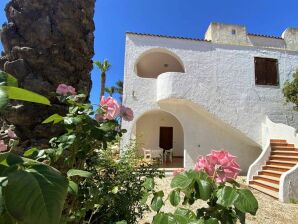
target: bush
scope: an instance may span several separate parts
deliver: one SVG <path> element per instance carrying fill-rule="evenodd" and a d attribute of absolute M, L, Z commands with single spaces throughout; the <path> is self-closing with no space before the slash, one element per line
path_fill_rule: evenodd
<path fill-rule="evenodd" d="M 88 198 L 82 199 L 87 206 L 91 202 L 98 205 L 97 209 L 92 212 L 90 219 L 93 223 L 114 223 L 118 221 L 124 220 L 128 223 L 137 223 L 137 218 L 142 218 L 144 211 L 150 210 L 148 206 L 142 199 L 146 198 L 153 189 L 149 187 L 144 183 L 153 182 L 153 178 L 157 176 L 162 177 L 164 174 L 158 171 L 149 164 L 145 163 L 136 156 L 136 151 L 134 147 L 130 146 L 120 156 L 114 154 L 112 150 L 102 151 L 100 158 L 90 167 L 96 167 L 98 175 L 92 177 L 92 182 L 87 181 L 82 188 L 96 192 L 97 197 L 92 199 Z"/>
<path fill-rule="evenodd" d="M 112 148 L 126 130 L 121 130 L 119 123 L 120 117 L 128 121 L 132 120 L 133 114 L 130 109 L 119 105 L 113 98 L 102 98 L 99 108 L 95 111 L 91 105 L 84 102 L 85 96 L 77 93 L 73 87 L 62 84 L 57 87 L 58 99 L 69 106 L 68 113 L 64 116 L 55 113 L 42 123 L 51 123 L 64 127 L 65 133 L 50 140 L 51 147 L 47 149 L 32 148 L 26 151 L 22 158 L 10 151 L 14 144 L 7 145 L 5 141 L 0 142 L 0 169 L 0 223 L 40 224 L 79 223 L 111 223 L 124 220 L 128 223 L 136 223 L 137 218 L 149 207 L 139 201 L 146 196 L 153 190 L 154 181 L 152 177 L 163 176 L 160 172 L 143 163 L 135 154 L 134 147 L 130 147 L 123 155 L 116 154 Z M 45 100 L 40 96 L 33 95 L 35 102 Z M 6 134 L 15 138 L 13 130 L 9 129 Z M 6 136 L 5 130 L 2 134 Z"/>
<path fill-rule="evenodd" d="M 286 81 L 283 89 L 283 93 L 286 98 L 286 101 L 289 102 L 293 103 L 295 105 L 294 108 L 296 110 L 298 110 L 298 69 L 293 75 L 293 80 L 291 81 Z"/>
<path fill-rule="evenodd" d="M 254 196 L 249 189 L 241 189 L 239 184 L 233 179 L 239 171 L 238 166 L 231 155 L 224 151 L 212 151 L 211 154 L 205 157 L 200 157 L 195 167 L 196 170 L 185 171 L 178 174 L 172 179 L 171 186 L 173 189 L 167 198 L 173 206 L 177 207 L 181 204 L 185 206 L 194 204 L 196 200 L 202 200 L 207 202 L 207 207 L 198 208 L 194 211 L 184 207 L 179 206 L 174 213 L 166 213 L 161 211 L 162 207 L 165 203 L 163 191 L 155 192 L 151 203 L 152 210 L 157 212 L 153 220 L 153 224 L 226 224 L 237 223 L 238 219 L 241 223 L 245 223 L 245 213 L 256 214 L 258 207 L 258 203 Z"/>

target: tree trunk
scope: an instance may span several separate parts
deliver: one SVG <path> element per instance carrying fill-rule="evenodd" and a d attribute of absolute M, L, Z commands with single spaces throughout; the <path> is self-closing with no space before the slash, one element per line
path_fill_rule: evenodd
<path fill-rule="evenodd" d="M 103 73 L 101 75 L 101 86 L 100 99 L 101 99 L 103 95 L 104 97 L 105 91 L 105 87 L 106 79 L 106 75 L 107 74 Z"/>
<path fill-rule="evenodd" d="M 5 71 L 15 76 L 18 80 L 21 87 L 37 92 L 50 98 L 53 106 L 49 107 L 30 103 L 16 102 L 12 102 L 16 107 L 4 115 L 5 120 L 15 125 L 17 129 L 17 133 L 21 138 L 24 147 L 35 145 L 40 146 L 45 146 L 51 137 L 59 133 L 59 129 L 53 126 L 47 126 L 40 124 L 43 120 L 53 113 L 62 113 L 66 111 L 65 105 L 61 105 L 52 94 L 60 83 L 63 83 L 74 86 L 78 92 L 85 93 L 88 97 L 91 86 L 91 82 L 90 73 L 92 69 L 92 58 L 94 54 L 94 24 L 93 20 L 94 14 L 95 0 L 10 0 L 5 9 L 8 22 L 4 24 L 1 34 L 1 40 L 5 49 L 0 60 L 0 68 Z"/>

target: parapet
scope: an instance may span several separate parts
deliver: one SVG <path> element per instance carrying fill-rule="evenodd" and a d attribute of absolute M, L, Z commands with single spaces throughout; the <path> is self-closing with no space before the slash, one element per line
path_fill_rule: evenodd
<path fill-rule="evenodd" d="M 245 26 L 239 25 L 216 23 L 212 22 L 209 26 L 205 34 L 205 39 L 214 43 L 223 44 L 235 45 L 248 46 L 252 46 L 270 48 L 276 48 L 290 50 L 294 51 L 298 51 L 298 28 L 287 28 L 283 33 L 281 37 L 269 36 L 268 35 L 252 34 L 248 33 Z"/>

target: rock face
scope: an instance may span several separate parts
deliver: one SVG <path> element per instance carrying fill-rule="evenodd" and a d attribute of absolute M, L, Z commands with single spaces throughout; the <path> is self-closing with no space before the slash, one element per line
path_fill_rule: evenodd
<path fill-rule="evenodd" d="M 57 102 L 51 93 L 55 91 L 59 83 L 63 83 L 74 86 L 78 91 L 88 95 L 91 87 L 91 81 L 90 74 L 92 67 L 92 58 L 94 54 L 94 23 L 93 21 L 95 0 L 10 0 L 5 9 L 8 22 L 4 24 L 1 34 L 1 40 L 3 44 L 4 50 L 0 59 L 0 68 L 16 77 L 23 88 L 37 92 L 50 98 L 53 105 L 50 107 L 28 103 L 16 102 L 15 108 L 4 116 L 6 120 L 16 126 L 17 132 L 25 144 L 23 145 L 39 145 L 47 142 L 52 135 L 57 134 L 56 128 L 41 125 L 42 121 L 51 114 L 65 111 L 65 107 Z"/>

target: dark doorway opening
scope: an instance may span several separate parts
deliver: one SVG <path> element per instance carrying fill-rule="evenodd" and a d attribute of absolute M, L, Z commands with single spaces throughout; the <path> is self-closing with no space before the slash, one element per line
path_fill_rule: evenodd
<path fill-rule="evenodd" d="M 168 150 L 173 148 L 173 127 L 160 127 L 160 132 L 159 143 L 159 147 L 165 150 Z"/>

